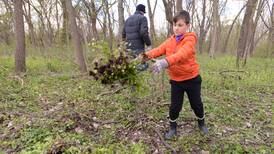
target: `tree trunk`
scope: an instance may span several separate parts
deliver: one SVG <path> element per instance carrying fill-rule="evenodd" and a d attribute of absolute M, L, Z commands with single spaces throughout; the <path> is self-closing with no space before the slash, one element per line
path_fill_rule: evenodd
<path fill-rule="evenodd" d="M 269 46 L 268 48 L 271 53 L 269 54 L 273 55 L 274 53 L 274 42 L 273 44 L 274 40 L 274 2 L 272 5 L 272 9 L 270 13 L 271 17 L 271 23 L 269 33 L 269 40 L 268 38 L 269 42 Z"/>
<path fill-rule="evenodd" d="M 66 5 L 68 10 L 69 18 L 69 22 L 70 28 L 72 39 L 74 45 L 75 51 L 76 61 L 79 66 L 81 72 L 86 72 L 87 70 L 85 61 L 83 51 L 81 40 L 81 39 L 78 28 L 76 23 L 75 12 L 75 11 L 72 5 L 72 1 L 70 0 L 66 0 Z"/>
<path fill-rule="evenodd" d="M 218 14 L 219 10 L 218 8 L 219 6 L 219 0 L 214 0 L 213 3 L 213 13 L 212 11 L 213 17 L 213 22 L 211 32 L 211 39 L 209 54 L 212 59 L 214 56 L 214 54 L 217 50 L 217 46 L 219 42 L 218 40 L 218 36 L 219 20 L 219 12 Z"/>
<path fill-rule="evenodd" d="M 207 33 L 205 28 L 206 14 L 206 0 L 203 0 L 202 16 L 202 20 L 200 25 L 199 26 L 199 30 L 200 28 L 199 33 L 198 44 L 199 48 L 199 52 L 202 53 L 203 51 L 203 45 L 205 41 L 206 36 L 206 32 Z M 198 17 L 198 12 L 197 14 L 197 19 Z"/>
<path fill-rule="evenodd" d="M 40 15 L 41 22 L 43 26 L 41 30 L 43 30 L 43 33 L 45 37 L 45 39 L 42 39 L 45 41 L 46 45 L 47 46 L 51 46 L 53 42 L 53 29 L 51 23 L 50 18 L 52 11 L 52 5 L 48 5 L 50 6 L 47 8 L 46 8 L 48 4 L 46 4 L 51 2 L 43 1 L 38 1 L 39 5 L 40 5 L 39 7 L 41 8 L 41 12 L 39 13 Z M 37 8 L 36 10 L 38 10 Z M 44 22 L 45 21 L 47 22 Z"/>
<path fill-rule="evenodd" d="M 110 13 L 109 6 L 109 4 L 107 0 L 102 1 L 104 2 L 105 9 L 105 13 L 107 18 L 107 22 L 108 36 L 108 40 L 107 38 L 109 46 L 110 47 L 110 51 L 112 51 L 113 47 L 113 30 L 111 26 L 112 25 Z"/>
<path fill-rule="evenodd" d="M 150 34 L 153 41 L 151 42 L 155 42 L 156 40 L 156 34 L 155 30 L 154 19 L 155 11 L 158 0 L 156 0 L 154 6 L 153 10 L 152 11 L 151 5 L 149 0 L 147 0 L 148 10 L 148 14 L 150 22 Z"/>
<path fill-rule="evenodd" d="M 257 10 L 257 11 L 254 23 L 252 29 L 251 38 L 251 42 L 248 43 L 249 47 L 249 51 L 248 52 L 250 55 L 251 57 L 253 54 L 253 53 L 255 46 L 255 36 L 257 24 L 259 19 L 261 15 L 261 13 L 263 9 L 265 4 L 265 0 L 260 0 L 259 3 Z"/>
<path fill-rule="evenodd" d="M 61 0 L 61 5 L 63 14 L 62 15 L 63 20 L 61 34 L 60 39 L 61 37 L 61 42 L 65 44 L 67 44 L 69 41 L 68 26 L 68 14 L 67 9 L 68 11 L 66 4 L 66 0 Z"/>
<path fill-rule="evenodd" d="M 103 18 L 103 22 L 102 22 L 102 31 L 103 31 L 103 37 L 104 37 L 104 40 L 107 40 L 107 16 L 106 13 L 104 12 L 104 18 Z M 105 11 L 105 10 L 104 10 Z"/>
<path fill-rule="evenodd" d="M 238 43 L 237 52 L 237 56 L 236 65 L 237 67 L 244 66 L 247 58 L 249 49 L 248 44 L 248 42 L 251 42 L 252 38 L 251 39 L 252 28 L 254 23 L 253 22 L 253 18 L 257 4 L 257 0 L 248 0 L 247 3 L 246 7 L 246 11 L 244 17 L 241 28 L 240 35 Z"/>
<path fill-rule="evenodd" d="M 94 0 L 92 0 L 89 2 L 85 1 L 87 0 L 82 0 L 88 9 L 89 10 L 89 14 L 91 22 L 92 35 L 93 39 L 98 40 L 99 40 L 99 37 L 98 32 L 96 27 L 97 21 L 97 13 L 98 13 L 103 5 L 102 3 L 102 6 L 101 5 L 97 11 Z"/>
<path fill-rule="evenodd" d="M 182 0 L 176 0 L 176 11 L 179 12 L 183 10 L 182 5 Z"/>
<path fill-rule="evenodd" d="M 194 19 L 195 11 L 196 5 L 195 0 L 193 0 L 191 6 L 192 4 L 191 11 L 191 23 L 193 23 Z M 191 27 L 190 31 L 194 31 L 193 28 L 194 30 L 194 26 L 191 26 Z"/>
<path fill-rule="evenodd" d="M 25 12 L 24 15 L 28 25 L 29 31 L 30 43 L 34 45 L 34 46 L 38 46 L 37 42 L 36 39 L 37 41 L 36 35 L 34 29 L 33 22 L 32 24 L 31 6 L 29 0 L 25 1 L 27 2 L 27 9 L 25 5 L 23 5 L 24 11 Z"/>
<path fill-rule="evenodd" d="M 119 29 L 118 34 L 119 40 L 122 40 L 122 36 L 123 28 L 125 23 L 124 12 L 124 8 L 123 6 L 124 0 L 118 0 L 118 16 L 119 20 L 118 18 L 119 25 Z"/>
<path fill-rule="evenodd" d="M 57 31 L 56 36 L 58 36 L 60 31 L 60 27 L 59 14 L 58 4 L 58 0 L 56 0 L 55 5 L 55 10 L 56 12 L 55 16 L 57 28 Z"/>
<path fill-rule="evenodd" d="M 225 53 L 227 52 L 227 47 L 231 33 L 235 23 L 236 23 L 237 20 L 241 13 L 244 9 L 246 5 L 244 5 L 238 13 L 234 19 L 232 23 L 232 25 L 231 25 L 226 38 L 224 43 L 225 43 L 222 50 L 224 54 Z"/>
<path fill-rule="evenodd" d="M 14 9 L 15 27 L 16 43 L 15 60 L 15 72 L 18 73 L 25 72 L 26 70 L 26 65 L 25 58 L 26 60 L 25 47 L 25 37 L 23 13 L 23 7 L 22 9 L 23 4 L 23 0 L 15 0 L 14 3 Z"/>
<path fill-rule="evenodd" d="M 169 23 L 168 28 L 168 36 L 169 36 L 173 33 L 172 30 L 173 32 L 172 27 L 173 23 L 172 18 L 173 20 L 173 12 L 174 4 L 172 0 L 163 0 L 163 2 L 165 9 L 166 19 L 168 22 Z"/>
<path fill-rule="evenodd" d="M 11 1 L 7 0 L 3 0 L 5 8 L 6 8 L 7 16 L 6 15 L 3 19 L 2 17 L 3 21 L 2 19 L 3 24 L 5 24 L 4 29 L 2 29 L 2 35 L 4 40 L 7 45 L 10 45 L 11 43 L 11 36 L 13 36 L 12 29 L 12 25 L 14 22 L 12 18 L 14 11 L 12 7 L 10 6 L 12 6 Z"/>

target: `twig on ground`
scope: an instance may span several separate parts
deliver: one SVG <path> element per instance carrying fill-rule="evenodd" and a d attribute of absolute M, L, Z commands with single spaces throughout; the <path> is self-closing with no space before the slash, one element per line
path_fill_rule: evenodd
<path fill-rule="evenodd" d="M 97 98 L 102 96 L 105 95 L 113 94 L 117 93 L 122 90 L 126 88 L 127 87 L 121 87 L 113 91 L 110 91 L 104 92 L 98 95 Z"/>
<path fill-rule="evenodd" d="M 171 150 L 173 154 L 176 154 L 177 153 L 175 149 L 167 143 L 165 141 L 161 134 L 156 128 L 152 127 L 151 127 L 157 134 L 162 142 L 167 148 Z"/>
<path fill-rule="evenodd" d="M 248 72 L 243 70 L 226 70 L 218 72 L 221 74 L 228 73 L 247 73 L 248 75 Z"/>
<path fill-rule="evenodd" d="M 86 118 L 91 120 L 96 123 L 103 124 L 101 125 L 109 124 L 113 124 L 118 123 L 121 121 L 116 121 L 110 120 L 102 121 L 94 119 L 89 116 L 85 114 L 84 114 L 74 111 L 74 113 L 75 113 Z"/>

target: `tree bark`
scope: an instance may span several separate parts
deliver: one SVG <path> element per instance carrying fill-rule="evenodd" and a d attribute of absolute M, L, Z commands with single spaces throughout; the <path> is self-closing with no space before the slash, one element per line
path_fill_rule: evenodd
<path fill-rule="evenodd" d="M 191 6 L 192 4 L 191 11 L 191 23 L 193 23 L 194 19 L 195 12 L 196 6 L 195 0 L 193 0 Z M 195 26 L 193 25 L 192 25 L 190 30 L 193 31 L 195 30 L 193 30 L 194 28 L 193 27 Z"/>
<path fill-rule="evenodd" d="M 68 25 L 68 14 L 67 9 L 68 11 L 66 4 L 66 0 L 61 0 L 61 5 L 63 14 L 62 15 L 63 20 L 61 21 L 63 21 L 62 26 L 61 34 L 60 38 L 61 36 L 61 41 L 62 43 L 67 44 L 69 42 Z"/>
<path fill-rule="evenodd" d="M 57 28 L 57 32 L 56 36 L 58 36 L 60 31 L 60 27 L 59 14 L 58 4 L 58 0 L 56 0 L 55 3 L 55 9 L 56 13 L 55 16 Z"/>
<path fill-rule="evenodd" d="M 213 58 L 215 53 L 216 51 L 217 53 L 217 47 L 219 46 L 217 46 L 219 42 L 218 40 L 219 36 L 218 36 L 219 20 L 219 8 L 218 10 L 219 6 L 219 0 L 214 0 L 213 3 L 213 13 L 212 11 L 213 17 L 213 24 L 211 28 L 211 39 L 209 54 L 211 58 Z"/>
<path fill-rule="evenodd" d="M 168 36 L 169 36 L 173 33 L 172 30 L 173 32 L 172 28 L 173 22 L 172 20 L 173 16 L 174 3 L 173 0 L 163 0 L 163 3 L 165 8 L 166 20 L 167 20 L 169 24 L 168 25 Z"/>
<path fill-rule="evenodd" d="M 197 12 L 197 17 L 199 24 L 199 36 L 198 40 L 199 52 L 202 53 L 203 51 L 203 47 L 205 40 L 207 32 L 208 31 L 206 27 L 205 28 L 206 24 L 206 0 L 203 0 L 202 15 L 202 20 L 200 24 L 200 22 L 198 13 Z"/>
<path fill-rule="evenodd" d="M 34 46 L 38 46 L 36 34 L 34 30 L 34 27 L 32 22 L 31 7 L 29 0 L 24 1 L 27 2 L 27 9 L 25 5 L 23 5 L 24 11 L 25 12 L 24 15 L 28 25 L 29 31 L 30 43 L 34 45 Z"/>
<path fill-rule="evenodd" d="M 105 13 L 107 18 L 107 22 L 106 26 L 107 24 L 108 34 L 108 40 L 107 38 L 109 46 L 111 51 L 112 51 L 113 47 L 113 30 L 111 26 L 112 25 L 110 12 L 109 8 L 110 6 L 107 0 L 103 0 L 105 8 Z"/>
<path fill-rule="evenodd" d="M 237 52 L 236 67 L 245 66 L 246 62 L 245 58 L 246 59 L 247 58 L 249 49 L 248 48 L 248 42 L 251 42 L 251 37 L 253 22 L 253 18 L 257 4 L 257 0 L 249 0 L 247 1 L 246 10 L 240 31 L 240 35 L 238 43 Z"/>
<path fill-rule="evenodd" d="M 274 55 L 274 42 L 273 44 L 274 40 L 274 2 L 272 5 L 271 13 L 270 11 L 271 18 L 270 16 L 271 23 L 269 31 L 268 42 L 269 40 L 268 45 L 268 50 L 269 50 L 271 55 Z"/>
<path fill-rule="evenodd" d="M 152 11 L 151 5 L 149 0 L 147 0 L 148 10 L 148 14 L 150 22 L 150 34 L 153 41 L 152 42 L 152 43 L 156 41 L 156 35 L 155 28 L 154 19 L 155 11 L 158 0 L 156 0 L 154 6 L 153 10 Z"/>
<path fill-rule="evenodd" d="M 176 11 L 179 12 L 183 10 L 182 5 L 182 0 L 176 0 Z"/>
<path fill-rule="evenodd" d="M 251 36 L 251 42 L 248 43 L 249 47 L 248 55 L 249 53 L 252 57 L 255 46 L 255 35 L 258 21 L 261 15 L 261 13 L 264 7 L 265 1 L 266 0 L 260 0 L 258 6 L 256 15 L 254 23 L 251 31 L 252 31 L 250 38 Z M 245 61 L 246 63 L 246 58 Z"/>
<path fill-rule="evenodd" d="M 84 57 L 80 34 L 76 23 L 75 12 L 75 11 L 72 5 L 72 1 L 70 0 L 66 0 L 66 6 L 68 10 L 69 18 L 69 22 L 70 28 L 72 39 L 74 45 L 75 51 L 76 61 L 79 66 L 81 72 L 86 72 L 87 70 L 87 69 Z"/>
<path fill-rule="evenodd" d="M 123 6 L 124 0 L 118 0 L 118 15 L 119 29 L 118 34 L 119 40 L 122 40 L 122 36 L 123 28 L 125 23 L 124 12 L 124 8 Z"/>
<path fill-rule="evenodd" d="M 14 9 L 15 27 L 16 43 L 15 60 L 15 72 L 18 73 L 25 72 L 26 70 L 26 60 L 25 41 L 25 37 L 23 13 L 23 7 L 22 9 L 23 4 L 23 0 L 15 0 L 14 3 Z"/>

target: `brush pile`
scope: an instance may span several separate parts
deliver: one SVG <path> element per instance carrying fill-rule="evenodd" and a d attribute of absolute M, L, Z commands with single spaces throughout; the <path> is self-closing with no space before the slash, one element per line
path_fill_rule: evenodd
<path fill-rule="evenodd" d="M 106 63 L 96 62 L 94 62 L 94 66 L 93 70 L 90 71 L 89 74 L 94 77 L 95 80 L 99 80 L 103 84 L 112 84 L 118 82 L 122 84 L 122 85 L 127 84 L 133 85 L 136 84 L 137 80 L 137 74 L 136 65 L 137 63 L 133 61 L 126 55 L 122 52 L 120 52 L 118 57 L 113 55 L 108 59 Z"/>

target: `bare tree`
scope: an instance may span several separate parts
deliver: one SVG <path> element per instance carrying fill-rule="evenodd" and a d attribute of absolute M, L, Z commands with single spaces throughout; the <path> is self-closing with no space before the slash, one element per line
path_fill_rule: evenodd
<path fill-rule="evenodd" d="M 62 15 L 62 21 L 61 36 L 61 42 L 62 42 L 66 44 L 69 42 L 68 23 L 68 14 L 67 9 L 68 11 L 66 4 L 66 0 L 59 0 L 61 1 Z"/>
<path fill-rule="evenodd" d="M 52 1 L 38 1 L 38 2 L 40 6 L 42 15 L 41 16 L 46 23 L 43 25 L 45 25 L 44 30 L 46 41 L 45 41 L 47 45 L 47 46 L 51 46 L 53 42 L 53 30 L 52 23 L 50 19 L 50 18 L 52 15 L 52 10 L 54 5 L 53 5 Z"/>
<path fill-rule="evenodd" d="M 95 40 L 99 40 L 99 36 L 98 31 L 96 26 L 97 24 L 97 16 L 102 7 L 104 6 L 102 2 L 101 5 L 96 8 L 96 5 L 94 0 L 89 1 L 85 0 L 82 0 L 87 8 L 88 8 L 91 22 L 93 37 Z"/>
<path fill-rule="evenodd" d="M 273 44 L 274 40 L 274 4 L 273 2 L 272 7 L 270 10 L 269 8 L 270 12 L 270 16 L 271 26 L 270 24 L 269 29 L 268 44 L 268 50 L 272 53 L 270 54 L 274 54 L 274 42 Z M 268 7 L 270 8 L 270 6 Z"/>
<path fill-rule="evenodd" d="M 111 20 L 110 9 L 114 3 L 112 4 L 108 4 L 110 3 L 106 0 L 103 0 L 104 6 L 104 11 L 106 18 L 105 22 L 107 23 L 105 23 L 106 27 L 105 26 L 106 30 L 108 30 L 108 42 L 111 52 L 113 48 L 113 31 L 112 24 Z"/>
<path fill-rule="evenodd" d="M 213 23 L 211 27 L 211 40 L 210 49 L 209 53 L 210 57 L 214 57 L 214 54 L 217 50 L 217 46 L 218 48 L 217 44 L 219 43 L 218 38 L 219 38 L 218 34 L 219 22 L 219 0 L 213 0 L 213 13 L 212 11 L 213 17 Z"/>
<path fill-rule="evenodd" d="M 11 6 L 12 6 L 12 2 L 8 0 L 3 0 L 6 11 L 4 16 L 1 16 L 0 21 L 1 19 L 0 24 L 0 40 L 3 40 L 8 46 L 11 42 L 11 36 L 13 36 L 12 27 L 13 22 L 12 18 L 14 10 L 13 9 Z"/>
<path fill-rule="evenodd" d="M 150 31 L 151 37 L 154 43 L 155 39 L 156 41 L 156 36 L 155 27 L 154 20 L 155 12 L 158 0 L 155 0 L 154 6 L 152 11 L 151 5 L 149 0 L 147 0 L 148 9 L 148 13 L 150 21 Z"/>
<path fill-rule="evenodd" d="M 178 12 L 182 10 L 183 10 L 182 4 L 182 0 L 176 0 L 176 11 Z"/>
<path fill-rule="evenodd" d="M 56 14 L 55 12 L 55 17 L 57 28 L 57 35 L 59 34 L 60 28 L 59 12 L 58 3 L 59 5 L 58 1 L 60 0 L 55 0 L 55 8 Z"/>
<path fill-rule="evenodd" d="M 253 19 L 254 15 L 258 0 L 248 0 L 247 3 L 246 7 L 246 11 L 244 17 L 241 28 L 240 35 L 238 43 L 237 54 L 237 58 L 236 63 L 237 67 L 244 66 L 245 66 L 247 57 L 248 55 L 249 48 L 248 43 L 252 41 L 253 38 L 251 38 L 252 36 L 251 32 L 252 34 Z"/>
<path fill-rule="evenodd" d="M 249 47 L 248 46 L 249 51 L 248 49 L 248 54 L 252 55 L 253 53 L 253 52 L 255 45 L 255 41 L 256 43 L 255 38 L 256 29 L 258 22 L 258 21 L 261 15 L 263 9 L 265 5 L 265 0 L 259 0 L 259 2 L 258 7 L 256 12 L 255 21 L 254 21 L 252 26 L 252 30 L 251 30 L 252 32 L 250 38 L 251 36 L 251 42 L 248 43 Z"/>
<path fill-rule="evenodd" d="M 44 15 L 42 10 L 34 4 L 33 5 L 33 1 L 29 0 L 27 0 L 27 3 L 29 3 L 37 14 L 38 16 L 38 20 L 39 18 L 38 23 L 39 30 L 38 35 L 39 33 L 38 37 L 39 36 L 38 38 L 40 43 L 40 45 L 44 46 L 48 43 L 45 41 L 48 41 L 48 39 L 46 39 L 46 28 L 47 30 L 44 18 Z"/>
<path fill-rule="evenodd" d="M 274 43 L 274 2 L 272 5 L 272 9 L 270 13 L 271 17 L 271 27 L 270 31 L 269 40 L 272 40 Z"/>
<path fill-rule="evenodd" d="M 207 9 L 206 0 L 203 0 L 202 15 L 202 19 L 200 19 L 199 15 L 196 9 L 197 14 L 196 12 L 196 17 L 198 21 L 199 27 L 199 31 L 198 46 L 200 53 L 202 53 L 204 49 L 202 48 L 204 48 L 204 44 L 206 37 L 207 34 L 209 29 L 210 29 L 211 21 L 211 15 L 207 16 L 206 15 L 211 13 L 206 13 Z"/>
<path fill-rule="evenodd" d="M 124 6 L 126 10 L 126 11 L 130 17 L 131 13 L 130 8 L 131 8 L 130 3 L 128 1 L 124 1 Z"/>
<path fill-rule="evenodd" d="M 172 29 L 173 21 L 172 21 L 174 9 L 175 3 L 174 5 L 174 0 L 163 0 L 163 2 L 165 9 L 166 20 L 167 20 L 169 24 L 168 25 L 168 35 L 171 35 L 172 33 Z"/>
<path fill-rule="evenodd" d="M 66 0 L 66 6 L 68 10 L 69 16 L 69 21 L 70 29 L 75 50 L 76 61 L 79 66 L 81 72 L 86 72 L 87 70 L 87 69 L 84 57 L 80 34 L 76 23 L 75 15 L 75 11 L 72 5 L 72 4 L 71 0 Z"/>
<path fill-rule="evenodd" d="M 10 0 L 1 0 L 3 1 L 7 11 L 9 12 L 13 12 L 13 10 L 11 6 L 12 5 Z"/>
<path fill-rule="evenodd" d="M 192 27 L 191 25 L 191 32 L 193 29 L 194 19 L 195 9 L 196 5 L 195 0 L 193 0 L 191 6 L 192 4 L 192 6 L 191 10 L 192 8 L 191 12 L 192 10 L 191 15 L 191 21 L 192 25 L 191 23 Z"/>
<path fill-rule="evenodd" d="M 238 13 L 234 19 L 230 27 L 227 35 L 224 43 L 225 43 L 222 50 L 225 54 L 227 51 L 227 47 L 230 36 L 235 23 L 236 23 L 237 20 L 241 13 L 244 9 L 246 5 L 244 5 Z"/>
<path fill-rule="evenodd" d="M 23 0 L 15 0 L 14 3 L 14 11 L 15 27 L 16 43 L 15 60 L 15 71 L 18 73 L 25 72 L 26 70 L 26 65 L 25 58 L 26 60 L 25 51 L 25 37 L 23 13 L 23 7 L 22 9 L 23 4 Z"/>
<path fill-rule="evenodd" d="M 23 6 L 24 12 L 24 16 L 26 20 L 28 27 L 29 31 L 30 43 L 34 45 L 34 46 L 38 46 L 36 34 L 34 29 L 34 25 L 33 25 L 32 21 L 31 6 L 29 0 L 25 0 L 26 3 Z"/>
<path fill-rule="evenodd" d="M 118 34 L 120 41 L 122 38 L 122 33 L 125 22 L 124 14 L 124 10 L 123 3 L 124 5 L 124 0 L 118 0 L 118 17 L 119 29 L 118 33 L 119 35 Z"/>

